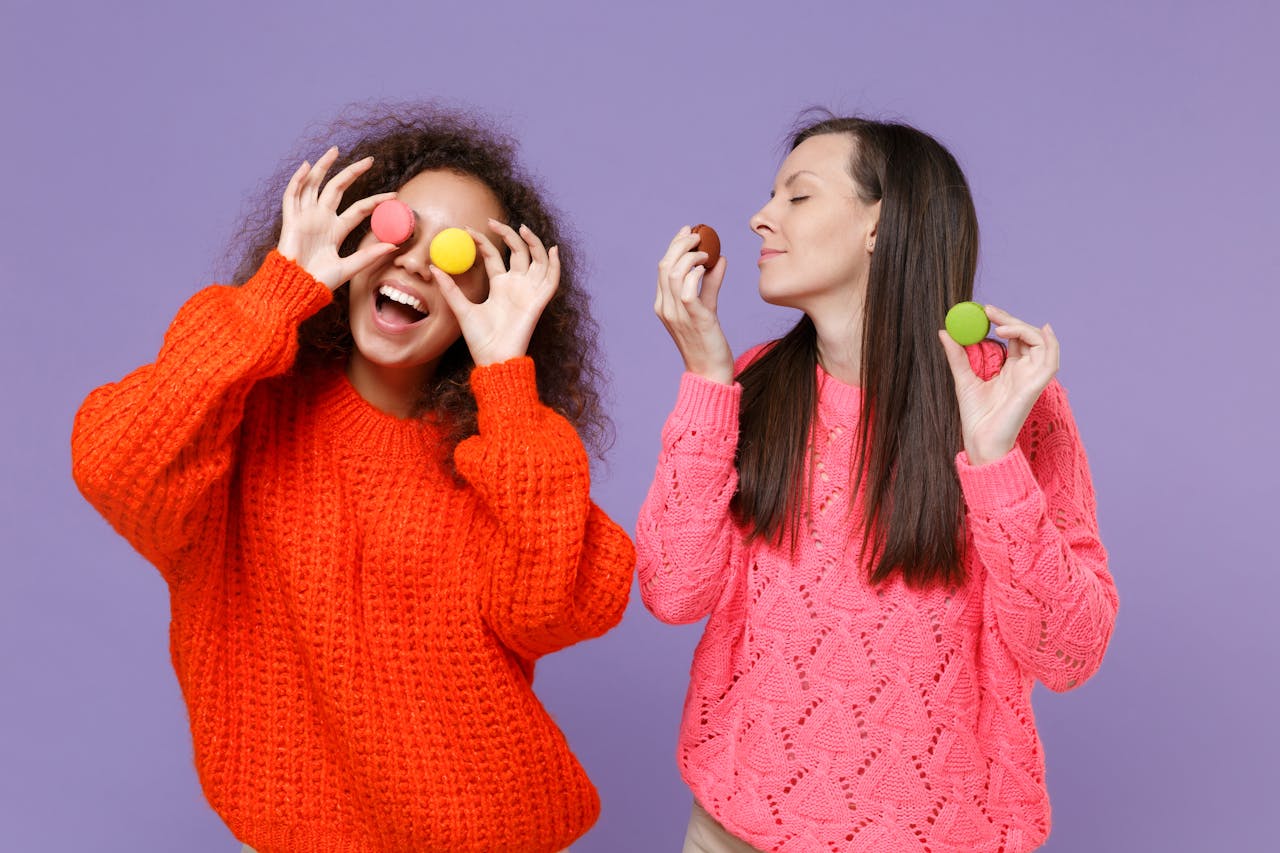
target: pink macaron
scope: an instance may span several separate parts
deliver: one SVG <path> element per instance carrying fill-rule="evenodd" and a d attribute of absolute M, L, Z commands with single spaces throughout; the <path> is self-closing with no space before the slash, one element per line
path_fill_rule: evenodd
<path fill-rule="evenodd" d="M 371 217 L 371 229 L 376 238 L 380 241 L 397 245 L 406 242 L 412 235 L 416 225 L 414 211 L 401 201 L 392 199 L 380 203 L 375 208 Z"/>

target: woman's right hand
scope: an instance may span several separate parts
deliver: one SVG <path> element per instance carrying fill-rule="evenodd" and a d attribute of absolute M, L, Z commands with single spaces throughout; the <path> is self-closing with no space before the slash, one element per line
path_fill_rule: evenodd
<path fill-rule="evenodd" d="M 321 156 L 314 165 L 304 161 L 291 178 L 282 197 L 282 227 L 277 249 L 281 255 L 297 263 L 314 278 L 333 290 L 378 259 L 396 250 L 394 243 L 371 242 L 345 258 L 339 255 L 339 247 L 361 221 L 369 216 L 378 203 L 396 197 L 394 192 L 374 195 L 353 203 L 340 216 L 336 210 L 346 189 L 372 166 L 373 158 L 366 158 L 346 166 L 326 184 L 325 177 L 340 153 L 336 147 L 332 147 Z"/>
<path fill-rule="evenodd" d="M 733 355 L 717 316 L 717 298 L 726 270 L 726 260 L 723 256 L 712 270 L 706 271 L 702 265 L 709 257 L 706 252 L 694 251 L 700 239 L 687 225 L 678 232 L 658 266 L 658 279 L 655 311 L 676 344 L 684 360 L 686 370 L 707 379 L 729 385 L 733 383 Z"/>

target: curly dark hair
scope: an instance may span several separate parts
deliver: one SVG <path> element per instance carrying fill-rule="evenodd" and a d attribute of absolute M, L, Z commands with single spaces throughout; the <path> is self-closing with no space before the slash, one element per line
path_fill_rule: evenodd
<path fill-rule="evenodd" d="M 238 256 L 232 283 L 247 282 L 278 242 L 281 229 L 280 197 L 297 163 L 334 144 L 342 153 L 329 174 L 371 155 L 374 165 L 345 192 L 341 207 L 376 193 L 395 191 L 424 170 L 446 170 L 478 179 L 494 193 L 509 223 L 528 225 L 549 246 L 558 245 L 561 269 L 558 291 L 542 313 L 527 350 L 534 362 L 540 400 L 572 422 L 590 452 L 598 458 L 611 442 L 611 426 L 600 405 L 597 385 L 604 380 L 597 359 L 596 326 L 589 313 L 589 300 L 579 281 L 578 260 L 560 214 L 545 201 L 542 190 L 517 162 L 515 141 L 478 114 L 428 102 L 352 105 L 341 112 L 336 120 L 303 143 L 304 154 L 286 161 L 264 188 L 260 202 L 243 221 L 229 253 Z M 455 445 L 477 432 L 476 403 L 469 386 L 469 374 L 474 364 L 464 339 L 459 339 L 444 354 L 415 407 L 415 415 L 433 418 L 447 428 L 443 457 L 450 466 Z M 299 366 L 346 359 L 355 348 L 348 321 L 347 283 L 336 290 L 334 302 L 300 325 Z M 349 255 L 369 230 L 367 219 L 347 239 L 339 251 Z"/>

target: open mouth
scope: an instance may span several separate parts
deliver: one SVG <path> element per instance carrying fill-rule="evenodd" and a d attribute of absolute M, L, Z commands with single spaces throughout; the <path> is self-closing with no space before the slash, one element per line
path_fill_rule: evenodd
<path fill-rule="evenodd" d="M 380 320 L 394 327 L 402 327 L 412 325 L 426 319 L 429 313 L 421 301 L 412 295 L 388 285 L 381 285 L 375 295 L 375 309 Z"/>

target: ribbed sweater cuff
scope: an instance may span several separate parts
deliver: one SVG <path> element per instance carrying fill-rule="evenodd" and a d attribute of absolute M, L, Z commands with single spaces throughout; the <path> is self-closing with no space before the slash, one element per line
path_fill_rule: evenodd
<path fill-rule="evenodd" d="M 524 420 L 532 419 L 541 405 L 538 394 L 534 361 L 526 355 L 491 365 L 474 367 L 470 375 L 471 388 L 477 402 L 481 430 L 484 431 L 484 421 L 494 414 Z"/>
<path fill-rule="evenodd" d="M 1021 503 L 1027 500 L 1038 491 L 1039 487 L 1028 462 L 1019 446 L 1015 447 L 999 460 L 979 466 L 971 465 L 964 450 L 957 455 L 955 462 L 965 501 L 970 511 L 983 515 L 988 515 Z"/>
<path fill-rule="evenodd" d="M 742 388 L 740 384 L 726 385 L 686 371 L 682 377 L 676 403 L 669 421 L 683 425 L 692 425 L 724 431 L 737 432 L 739 411 Z"/>
<path fill-rule="evenodd" d="M 274 325 L 282 317 L 295 324 L 313 315 L 332 301 L 333 295 L 328 287 L 315 279 L 294 261 L 285 258 L 277 250 L 271 250 L 258 270 L 238 291 L 243 295 L 241 306 L 247 314 L 265 325 Z"/>

